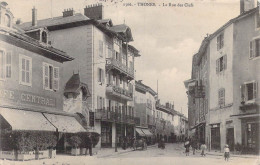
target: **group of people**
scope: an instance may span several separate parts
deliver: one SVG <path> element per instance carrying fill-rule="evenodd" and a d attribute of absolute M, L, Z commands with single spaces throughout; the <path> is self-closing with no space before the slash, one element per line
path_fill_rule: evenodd
<path fill-rule="evenodd" d="M 197 150 L 199 145 L 198 141 L 194 138 L 195 139 L 187 138 L 186 137 L 184 144 L 186 156 L 189 156 L 190 148 L 191 147 L 192 147 L 193 153 L 194 156 L 196 151 Z M 228 161 L 230 156 L 230 153 L 229 146 L 226 144 L 224 148 L 224 155 L 225 161 Z M 206 151 L 207 147 L 205 143 L 206 142 L 201 142 L 200 148 L 201 150 L 201 156 L 205 157 L 206 155 Z"/>

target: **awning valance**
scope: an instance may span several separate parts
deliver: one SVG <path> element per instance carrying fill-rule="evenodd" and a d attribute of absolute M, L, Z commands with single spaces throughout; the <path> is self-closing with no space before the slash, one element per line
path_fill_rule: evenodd
<path fill-rule="evenodd" d="M 142 129 L 142 130 L 147 137 L 153 136 L 153 134 L 147 129 Z"/>
<path fill-rule="evenodd" d="M 38 112 L 29 111 L 14 109 L 4 108 L 0 108 L 0 113 L 2 117 L 6 120 L 11 127 L 12 130 L 31 130 L 50 131 L 56 131 L 56 128 L 44 117 L 42 113 Z"/>
<path fill-rule="evenodd" d="M 145 136 L 145 135 L 142 130 L 141 128 L 136 128 L 136 132 L 140 135 L 138 136 Z"/>
<path fill-rule="evenodd" d="M 44 114 L 49 121 L 58 129 L 58 132 L 71 133 L 81 132 L 85 132 L 86 131 L 74 117 L 70 116 L 57 115 L 53 114 L 44 113 Z"/>

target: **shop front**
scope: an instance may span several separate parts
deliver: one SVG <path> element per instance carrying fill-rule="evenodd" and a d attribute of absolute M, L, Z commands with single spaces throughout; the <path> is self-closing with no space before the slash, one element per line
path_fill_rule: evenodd
<path fill-rule="evenodd" d="M 211 127 L 211 150 L 220 150 L 221 148 L 220 133 L 220 124 L 212 124 Z"/>

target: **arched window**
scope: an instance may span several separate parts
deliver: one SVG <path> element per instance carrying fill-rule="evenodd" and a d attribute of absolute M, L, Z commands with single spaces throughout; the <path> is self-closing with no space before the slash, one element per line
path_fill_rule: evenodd
<path fill-rule="evenodd" d="M 9 15 L 5 14 L 4 23 L 5 26 L 10 27 L 11 25 L 11 19 Z"/>

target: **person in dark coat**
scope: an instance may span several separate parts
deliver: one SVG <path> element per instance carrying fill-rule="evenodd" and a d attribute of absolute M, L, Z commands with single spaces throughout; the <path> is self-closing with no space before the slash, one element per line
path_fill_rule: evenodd
<path fill-rule="evenodd" d="M 193 151 L 193 155 L 195 155 L 195 152 L 197 148 L 197 142 L 196 138 L 193 138 L 191 141 L 191 146 Z"/>
<path fill-rule="evenodd" d="M 189 155 L 190 141 L 187 139 L 186 139 L 184 144 L 186 156 L 190 156 Z"/>
<path fill-rule="evenodd" d="M 90 157 L 91 155 L 92 157 L 92 152 L 93 142 L 90 134 L 88 135 L 87 136 L 86 140 L 87 150 L 89 150 Z M 86 151 L 86 153 L 87 153 L 87 152 Z"/>

